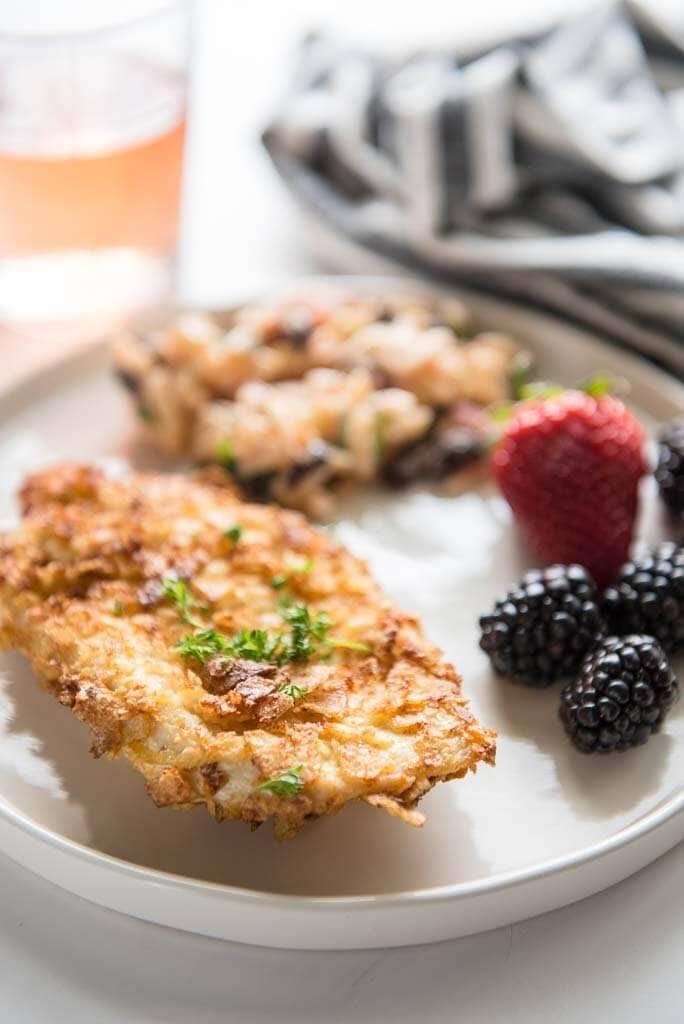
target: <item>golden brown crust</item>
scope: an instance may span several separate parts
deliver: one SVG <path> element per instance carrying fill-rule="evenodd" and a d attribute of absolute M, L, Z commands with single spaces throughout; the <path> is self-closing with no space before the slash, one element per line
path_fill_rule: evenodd
<path fill-rule="evenodd" d="M 469 713 L 456 672 L 424 638 L 416 618 L 393 609 L 369 575 L 365 565 L 297 514 L 283 509 L 242 504 L 221 485 L 174 476 L 140 475 L 115 483 L 90 466 L 64 466 L 33 475 L 21 491 L 23 522 L 15 532 L 0 537 L 0 643 L 26 653 L 45 686 L 91 730 L 93 755 L 124 756 L 144 775 L 151 798 L 161 807 L 204 804 L 217 820 L 241 818 L 254 826 L 273 816 L 277 836 L 292 836 L 308 818 L 336 812 L 348 801 L 360 797 L 414 825 L 421 822 L 414 803 L 438 781 L 459 777 L 494 758 L 494 737 Z M 231 635 L 241 629 L 284 629 L 272 577 L 285 576 L 290 597 L 330 616 L 333 635 L 371 648 L 372 652 L 321 649 L 307 660 L 275 665 L 218 655 L 203 665 L 176 652 L 177 641 L 192 631 L 163 593 L 162 579 L 171 574 L 187 580 L 203 624 Z M 282 794 L 259 788 L 261 783 L 301 765 L 301 791 Z M 237 542 L 225 532 L 237 524 L 243 530 Z"/>

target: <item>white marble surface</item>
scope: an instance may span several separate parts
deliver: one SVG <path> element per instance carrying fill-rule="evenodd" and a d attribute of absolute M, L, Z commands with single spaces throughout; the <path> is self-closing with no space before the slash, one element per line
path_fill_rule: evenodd
<path fill-rule="evenodd" d="M 680 847 L 626 882 L 575 906 L 503 930 L 439 945 L 396 950 L 337 953 L 292 953 L 231 945 L 149 925 L 97 908 L 41 881 L 0 858 L 2 912 L 0 916 L 0 1019 L 17 1024 L 157 1024 L 224 1024 L 308 1024 L 335 1022 L 411 1024 L 499 1024 L 575 1024 L 586 1021 L 626 1024 L 648 1020 L 677 1024 L 684 1018 L 680 984 L 684 924 L 681 913 L 681 894 L 684 888 L 684 847 Z"/>
<path fill-rule="evenodd" d="M 608 1024 L 653 1019 L 666 1024 L 684 1019 L 680 979 L 684 926 L 681 919 L 684 866 L 684 844 L 633 878 L 586 902 L 506 929 L 434 947 L 338 954 L 286 953 L 231 945 L 173 932 L 107 912 L 56 889 L 0 857 L 0 1019 L 19 1024 L 178 1022 L 369 1022 L 465 1022 L 469 1024 L 599 1020 Z M 439 38 L 442 32 L 482 32 L 518 16 L 518 0 L 492 0 L 478 7 L 423 0 L 410 15 L 397 3 L 350 0 L 340 9 L 327 0 L 255 0 L 239 5 L 220 0 L 200 3 L 199 60 L 188 184 L 183 293 L 194 300 L 217 302 L 278 275 L 315 269 L 298 233 L 295 216 L 253 138 L 268 113 L 287 64 L 288 48 L 304 26 L 322 21 L 383 42 L 404 34 L 416 37 L 415 17 L 425 38 Z M 525 19 L 571 6 L 568 1 L 526 2 Z"/>

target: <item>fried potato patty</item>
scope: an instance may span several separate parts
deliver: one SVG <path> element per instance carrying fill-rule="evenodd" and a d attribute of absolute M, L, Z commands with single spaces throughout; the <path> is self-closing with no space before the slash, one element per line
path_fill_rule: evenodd
<path fill-rule="evenodd" d="M 144 776 L 150 796 L 158 806 L 188 807 L 202 803 L 217 820 L 240 819 L 255 827 L 272 816 L 277 837 L 293 836 L 307 819 L 337 812 L 350 800 L 361 798 L 415 825 L 423 822 L 415 804 L 437 782 L 461 777 L 480 762 L 494 763 L 494 734 L 483 728 L 469 712 L 456 671 L 423 636 L 418 619 L 394 609 L 371 578 L 365 564 L 296 512 L 243 503 L 222 485 L 170 475 L 138 475 L 114 482 L 93 466 L 54 467 L 29 477 L 21 491 L 22 525 L 0 538 L 0 645 L 26 654 L 44 686 L 91 728 L 93 755 L 125 756 Z"/>

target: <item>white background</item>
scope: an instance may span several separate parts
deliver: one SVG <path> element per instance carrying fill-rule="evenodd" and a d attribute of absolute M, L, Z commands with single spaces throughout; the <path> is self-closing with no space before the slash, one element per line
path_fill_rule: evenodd
<path fill-rule="evenodd" d="M 628 1022 L 652 1019 L 664 1024 L 684 1021 L 684 997 L 681 993 L 684 872 L 683 845 L 634 878 L 579 905 L 499 931 L 433 947 L 351 953 L 290 953 L 235 946 L 158 928 L 92 906 L 52 887 L 0 858 L 0 1021 L 106 1024 L 110 1022 L 325 1022 L 332 1021 L 461 1022 Z M 211 0 L 201 3 L 187 182 L 182 292 L 191 301 L 220 303 L 280 275 L 316 269 L 289 202 L 260 151 L 256 138 L 276 100 L 297 36 L 311 24 L 328 24 L 352 38 L 371 39 L 379 45 L 443 41 L 523 23 L 518 1 L 413 4 L 368 2 L 327 3 L 299 0 Z M 523 8 L 526 23 L 577 4 L 527 1 Z"/>

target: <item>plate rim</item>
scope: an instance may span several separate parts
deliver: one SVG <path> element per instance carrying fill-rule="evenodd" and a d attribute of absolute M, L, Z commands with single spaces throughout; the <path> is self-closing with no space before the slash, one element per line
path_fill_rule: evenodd
<path fill-rule="evenodd" d="M 573 851 L 525 868 L 515 868 L 492 877 L 421 889 L 406 890 L 396 893 L 337 896 L 310 896 L 298 894 L 282 894 L 194 878 L 138 864 L 95 849 L 39 824 L 0 798 L 0 817 L 46 846 L 55 846 L 66 854 L 138 881 L 167 885 L 175 889 L 205 892 L 245 904 L 253 903 L 275 905 L 283 909 L 298 910 L 336 909 L 363 906 L 401 909 L 410 906 L 454 902 L 486 893 L 490 894 L 522 885 L 583 866 L 629 846 L 684 814 L 684 787 L 680 787 L 668 798 L 623 828 L 579 851 Z"/>
<path fill-rule="evenodd" d="M 649 836 L 684 813 L 684 785 L 624 827 L 586 846 L 525 867 L 511 869 L 488 878 L 381 894 L 322 896 L 276 893 L 195 878 L 136 863 L 95 849 L 42 825 L 0 797 L 0 817 L 44 846 L 56 846 L 62 853 L 138 882 L 145 882 L 190 892 L 201 892 L 245 905 L 269 906 L 300 911 L 336 910 L 363 907 L 395 909 L 465 900 L 471 897 L 508 890 L 589 864 Z M 262 299 L 296 289 L 332 288 L 346 291 L 388 288 L 416 293 L 472 297 L 488 303 L 516 309 L 543 321 L 548 321 L 618 351 L 626 364 L 626 375 L 633 366 L 652 388 L 666 391 L 676 404 L 684 395 L 684 385 L 671 373 L 590 328 L 577 325 L 558 314 L 469 286 L 448 287 L 408 277 L 363 274 L 359 275 L 313 275 L 288 277 L 270 283 L 259 293 Z M 54 373 L 69 375 L 84 365 L 96 368 L 106 357 L 111 338 L 105 334 L 86 347 L 67 354 L 0 387 L 0 396 L 3 400 L 0 422 L 11 419 L 15 405 L 23 405 L 28 396 L 49 388 Z M 180 306 L 224 314 L 245 302 L 254 301 L 255 290 L 222 307 Z M 164 315 L 168 315 L 172 307 L 165 308 Z"/>

